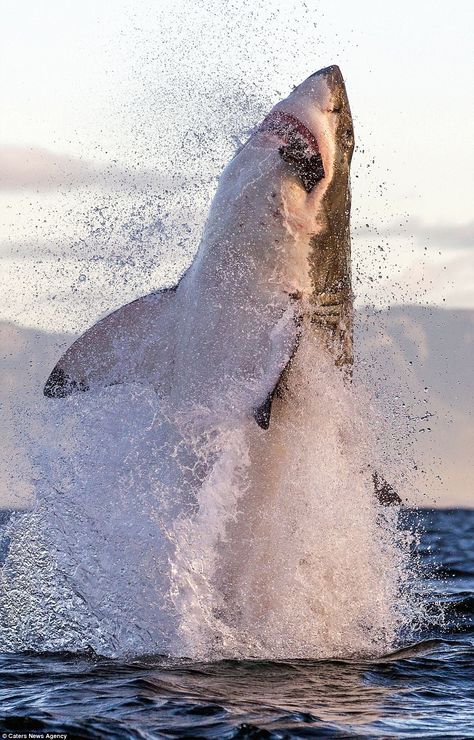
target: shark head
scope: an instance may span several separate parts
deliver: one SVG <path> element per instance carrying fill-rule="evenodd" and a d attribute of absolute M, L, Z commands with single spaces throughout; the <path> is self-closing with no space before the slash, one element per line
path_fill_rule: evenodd
<path fill-rule="evenodd" d="M 299 337 L 304 335 L 329 348 L 337 365 L 349 365 L 352 358 L 352 301 L 350 269 L 349 213 L 350 209 L 349 170 L 353 147 L 351 116 L 343 79 L 338 67 L 329 67 L 309 77 L 273 108 L 263 122 L 233 158 L 221 175 L 196 257 L 176 289 L 163 290 L 136 300 L 101 320 L 76 341 L 56 365 L 45 387 L 46 396 L 59 397 L 91 388 L 145 378 L 179 407 L 184 402 L 210 408 L 215 402 L 230 398 L 229 387 L 249 396 L 240 406 L 254 409 L 267 400 L 298 347 Z"/>
<path fill-rule="evenodd" d="M 290 226 L 299 242 L 305 244 L 305 278 L 306 294 L 312 307 L 311 311 L 313 322 L 323 328 L 336 348 L 336 361 L 340 364 L 350 364 L 352 357 L 351 346 L 352 304 L 350 252 L 350 167 L 354 146 L 354 137 L 351 113 L 344 81 L 338 66 L 330 66 L 315 73 L 294 89 L 288 97 L 277 104 L 262 124 L 263 130 L 274 132 L 280 139 L 280 154 L 294 175 L 285 187 L 285 206 Z"/>
<path fill-rule="evenodd" d="M 343 77 L 337 66 L 331 66 L 315 73 L 294 89 L 288 97 L 276 105 L 264 122 L 264 128 L 278 128 L 283 133 L 286 126 L 287 146 L 281 151 L 286 161 L 303 164 L 306 158 L 306 169 L 302 167 L 302 184 L 309 193 L 324 177 L 324 181 L 320 186 L 327 188 L 336 184 L 339 190 L 348 187 L 350 165 L 354 146 L 354 139 L 352 119 Z"/>

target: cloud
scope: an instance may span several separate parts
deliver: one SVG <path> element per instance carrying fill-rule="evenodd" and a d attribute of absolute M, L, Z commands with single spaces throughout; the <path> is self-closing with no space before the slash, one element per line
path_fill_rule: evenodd
<path fill-rule="evenodd" d="M 470 246 L 474 246 L 474 220 L 460 225 L 443 225 L 435 226 L 425 230 L 425 233 L 421 232 L 420 236 L 422 236 L 427 240 L 433 241 L 442 246 L 451 246 L 455 247 Z"/>
<path fill-rule="evenodd" d="M 392 298 L 392 303 L 425 303 L 443 306 L 474 309 L 474 267 L 471 249 L 464 249 L 457 253 L 452 253 L 451 259 L 436 263 L 430 261 L 422 262 L 416 259 L 398 275 L 396 280 L 387 280 L 383 285 L 383 291 Z"/>
<path fill-rule="evenodd" d="M 175 176 L 155 170 L 140 170 L 128 169 L 113 163 L 102 165 L 70 155 L 53 152 L 47 149 L 31 146 L 1 146 L 0 151 L 0 191 L 12 191 L 29 190 L 44 192 L 92 186 L 110 190 L 131 190 L 135 188 L 158 187 L 170 187 L 175 180 Z"/>
<path fill-rule="evenodd" d="M 379 228 L 369 224 L 363 225 L 357 225 L 354 229 L 354 233 L 357 238 L 369 235 L 374 235 L 384 237 L 399 237 L 408 238 L 413 237 L 424 246 L 452 248 L 474 247 L 474 220 L 462 224 L 452 223 L 427 224 L 416 218 L 411 218 L 403 224 L 393 223 L 386 227 Z"/>
<path fill-rule="evenodd" d="M 0 189 L 5 190 L 32 189 L 51 190 L 63 187 L 76 187 L 93 183 L 98 179 L 98 170 L 89 162 L 67 155 L 50 152 L 45 149 L 34 147 L 6 146 L 0 148 Z"/>

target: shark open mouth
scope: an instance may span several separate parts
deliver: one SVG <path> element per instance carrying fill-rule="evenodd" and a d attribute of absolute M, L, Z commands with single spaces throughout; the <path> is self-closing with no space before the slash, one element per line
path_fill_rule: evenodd
<path fill-rule="evenodd" d="M 277 135 L 283 144 L 279 147 L 279 152 L 283 160 L 294 165 L 306 191 L 310 192 L 314 187 L 325 175 L 322 159 L 316 138 L 300 120 L 291 114 L 277 110 L 269 114 L 264 120 L 259 128 L 259 131 L 268 131 Z"/>

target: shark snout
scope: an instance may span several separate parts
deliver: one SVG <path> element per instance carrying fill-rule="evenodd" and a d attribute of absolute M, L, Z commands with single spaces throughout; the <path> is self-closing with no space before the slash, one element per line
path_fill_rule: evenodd
<path fill-rule="evenodd" d="M 323 77 L 329 83 L 333 85 L 344 84 L 343 77 L 340 68 L 336 65 L 331 65 L 315 72 L 311 77 L 319 76 Z"/>
<path fill-rule="evenodd" d="M 322 69 L 313 74 L 310 79 L 318 78 L 323 80 L 331 98 L 328 102 L 328 111 L 336 113 L 340 113 L 344 111 L 349 110 L 349 106 L 346 91 L 344 80 L 340 69 L 336 64 Z"/>

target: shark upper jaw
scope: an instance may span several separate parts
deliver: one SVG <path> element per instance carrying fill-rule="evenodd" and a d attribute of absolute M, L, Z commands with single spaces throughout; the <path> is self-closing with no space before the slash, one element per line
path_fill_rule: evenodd
<path fill-rule="evenodd" d="M 317 141 L 315 137 L 302 121 L 292 114 L 283 110 L 274 109 L 263 121 L 258 130 L 262 132 L 266 131 L 273 132 L 281 141 L 282 145 L 289 145 L 293 139 L 299 140 L 300 144 L 304 149 L 304 154 L 309 157 L 320 153 Z"/>

